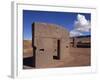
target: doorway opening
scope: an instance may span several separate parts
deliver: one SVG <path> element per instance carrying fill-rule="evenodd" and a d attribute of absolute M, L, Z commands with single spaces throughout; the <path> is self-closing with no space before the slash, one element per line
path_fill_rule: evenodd
<path fill-rule="evenodd" d="M 54 58 L 52 59 L 60 60 L 60 40 L 58 38 L 57 43 L 57 55 L 52 57 Z"/>
<path fill-rule="evenodd" d="M 33 22 L 32 26 L 31 30 L 32 28 L 32 44 L 31 42 L 32 50 L 32 55 L 29 57 L 23 58 L 23 63 L 24 67 L 31 68 L 35 68 L 36 66 L 36 48 L 34 44 L 35 33 L 35 29 L 34 24 Z"/>

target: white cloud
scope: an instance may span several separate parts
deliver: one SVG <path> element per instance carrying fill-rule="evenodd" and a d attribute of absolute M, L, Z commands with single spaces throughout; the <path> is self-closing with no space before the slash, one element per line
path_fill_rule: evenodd
<path fill-rule="evenodd" d="M 77 17 L 77 21 L 75 21 L 74 26 L 75 26 L 75 30 L 77 30 L 83 32 L 90 32 L 91 28 L 91 26 L 90 21 L 86 19 L 84 15 L 78 14 Z"/>
<path fill-rule="evenodd" d="M 72 30 L 71 32 L 70 30 L 70 37 L 80 36 L 83 35 L 82 33 L 76 30 Z"/>
<path fill-rule="evenodd" d="M 90 32 L 91 28 L 91 24 L 89 20 L 87 20 L 85 16 L 80 14 L 78 14 L 77 17 L 77 19 L 74 23 L 74 28 L 71 32 L 70 30 L 70 37 L 72 37 L 84 35 L 83 32 Z"/>

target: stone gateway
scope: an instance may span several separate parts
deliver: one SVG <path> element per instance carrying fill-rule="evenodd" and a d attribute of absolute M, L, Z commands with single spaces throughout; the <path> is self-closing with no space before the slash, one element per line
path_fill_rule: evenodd
<path fill-rule="evenodd" d="M 33 67 L 38 68 L 44 68 L 55 67 L 59 67 L 64 64 L 65 60 L 66 62 L 70 60 L 69 47 L 70 47 L 69 42 L 69 32 L 63 27 L 55 24 L 45 23 L 34 22 L 32 25 L 32 40 L 33 56 Z"/>

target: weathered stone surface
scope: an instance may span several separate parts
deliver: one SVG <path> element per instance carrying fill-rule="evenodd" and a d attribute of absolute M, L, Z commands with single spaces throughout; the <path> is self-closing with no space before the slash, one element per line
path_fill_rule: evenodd
<path fill-rule="evenodd" d="M 36 68 L 49 67 L 53 67 L 60 66 L 60 63 L 61 65 L 64 61 L 64 60 L 68 61 L 70 60 L 69 47 L 69 33 L 66 29 L 61 26 L 55 25 L 56 24 L 43 23 L 39 23 L 35 22 L 34 25 L 35 32 L 33 33 L 35 33 L 34 40 L 34 44 L 36 48 Z M 60 58 L 61 59 L 57 60 L 52 57 L 57 55 L 57 45 L 58 47 L 57 41 L 59 40 L 60 42 Z"/>

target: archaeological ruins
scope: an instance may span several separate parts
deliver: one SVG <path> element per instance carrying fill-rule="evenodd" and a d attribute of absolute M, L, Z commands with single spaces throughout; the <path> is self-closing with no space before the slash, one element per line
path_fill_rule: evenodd
<path fill-rule="evenodd" d="M 66 59 L 66 62 L 70 60 L 69 47 L 69 32 L 64 28 L 55 24 L 44 23 L 34 22 L 32 25 L 32 39 L 33 55 L 33 67 L 40 68 L 51 67 L 55 67 L 59 66 L 58 67 L 63 64 Z"/>

